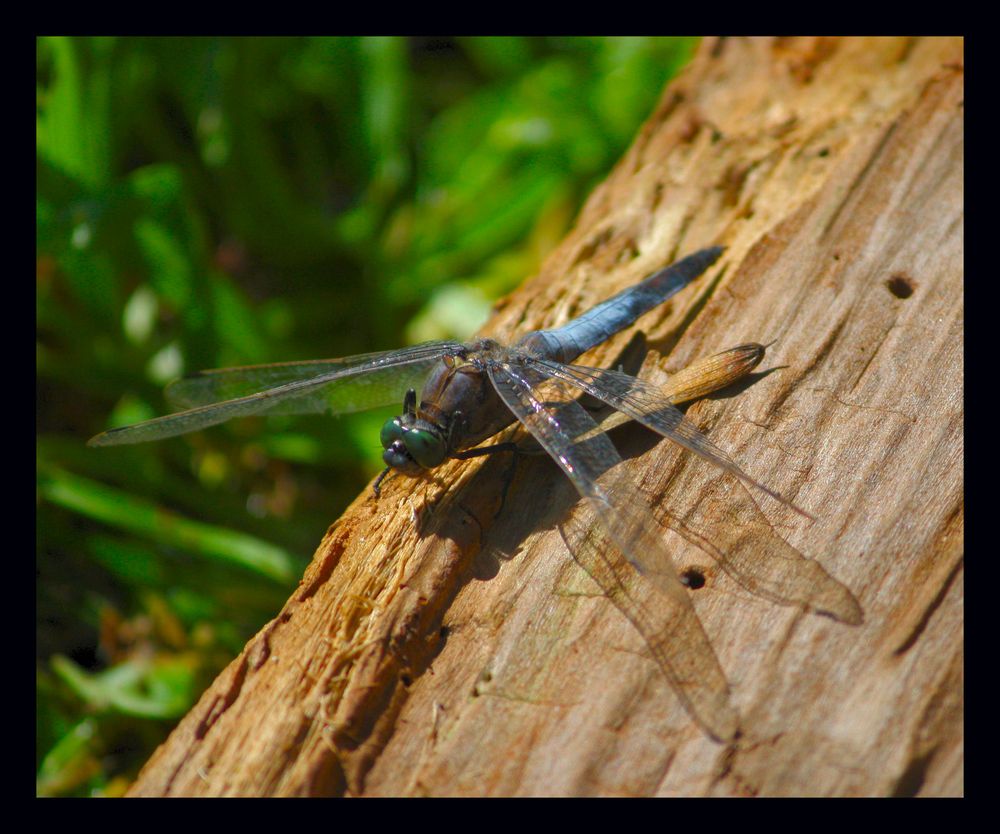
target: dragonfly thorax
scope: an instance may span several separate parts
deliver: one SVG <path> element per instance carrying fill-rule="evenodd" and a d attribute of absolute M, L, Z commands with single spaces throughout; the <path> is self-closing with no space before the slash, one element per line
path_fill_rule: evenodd
<path fill-rule="evenodd" d="M 426 378 L 419 406 L 413 389 L 407 391 L 401 416 L 387 420 L 382 429 L 383 460 L 389 468 L 411 475 L 438 466 L 447 458 L 481 443 L 513 422 L 515 417 L 504 405 L 487 376 L 486 367 L 489 363 L 499 361 L 496 354 L 503 349 L 495 342 L 484 339 L 470 345 L 468 351 L 445 354 L 431 370 Z"/>

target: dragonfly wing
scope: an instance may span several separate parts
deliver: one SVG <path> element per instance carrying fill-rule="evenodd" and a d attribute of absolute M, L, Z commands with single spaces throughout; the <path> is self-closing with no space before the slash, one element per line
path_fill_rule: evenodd
<path fill-rule="evenodd" d="M 661 592 L 646 593 L 643 587 L 645 577 L 622 558 L 620 550 L 609 537 L 605 526 L 596 518 L 589 501 L 583 501 L 559 527 L 560 534 L 573 558 L 597 583 L 643 638 L 652 655 L 688 712 L 708 734 L 720 741 L 728 741 L 735 735 L 740 718 L 730 704 L 728 684 L 699 621 L 690 605 L 663 605 Z"/>
<path fill-rule="evenodd" d="M 489 376 L 504 402 L 565 472 L 585 501 L 561 531 L 575 558 L 641 632 L 667 678 L 697 722 L 718 739 L 732 738 L 739 720 L 730 703 L 726 679 L 677 574 L 647 502 L 631 482 L 608 435 L 593 431 L 595 421 L 573 398 L 575 393 L 570 387 L 519 364 L 496 363 L 486 366 Z M 643 604 L 641 584 L 630 565 L 659 592 L 653 605 Z"/>
<path fill-rule="evenodd" d="M 533 364 L 552 376 L 564 380 L 712 463 L 760 489 L 785 504 L 791 504 L 778 493 L 752 479 L 727 455 L 686 419 L 660 388 L 639 378 L 610 370 L 567 365 L 543 359 L 534 359 Z"/>
<path fill-rule="evenodd" d="M 818 562 L 808 559 L 784 541 L 769 523 L 741 481 L 755 486 L 796 509 L 777 493 L 753 480 L 676 409 L 663 391 L 650 383 L 615 371 L 561 365 L 543 360 L 535 360 L 544 370 L 594 396 L 736 477 L 722 480 L 705 471 L 687 473 L 690 484 L 676 493 L 690 497 L 691 506 L 665 509 L 667 525 L 713 556 L 727 573 L 753 593 L 778 603 L 800 605 L 852 625 L 863 621 L 862 609 L 850 591 L 826 572 Z"/>
<path fill-rule="evenodd" d="M 463 346 L 453 342 L 430 342 L 400 350 L 364 355 L 326 362 L 291 363 L 278 371 L 264 371 L 261 366 L 211 371 L 176 383 L 170 395 L 177 401 L 197 404 L 195 408 L 128 426 L 109 430 L 91 439 L 89 445 L 98 446 L 128 444 L 161 439 L 194 431 L 238 417 L 260 414 L 345 413 L 401 400 L 406 384 L 422 377 L 431 366 L 443 356 Z M 258 381 L 279 383 L 260 390 L 253 384 Z M 219 403 L 210 399 L 216 393 L 222 396 L 236 395 Z M 322 368 L 318 374 L 305 375 L 310 368 Z M 390 389 L 395 389 L 395 398 L 389 398 Z"/>
<path fill-rule="evenodd" d="M 299 381 L 336 376 L 336 382 L 277 400 L 268 410 L 267 414 L 350 413 L 401 402 L 402 395 L 409 387 L 419 387 L 430 365 L 440 357 L 443 351 L 433 346 L 445 344 L 446 350 L 458 346 L 449 343 L 428 343 L 397 351 L 369 353 L 345 358 L 246 366 L 202 371 L 171 383 L 164 393 L 174 407 L 188 409 L 244 397 Z"/>

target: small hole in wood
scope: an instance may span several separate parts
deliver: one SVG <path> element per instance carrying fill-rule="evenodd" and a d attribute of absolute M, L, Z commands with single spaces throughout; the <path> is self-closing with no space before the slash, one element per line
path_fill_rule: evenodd
<path fill-rule="evenodd" d="M 913 294 L 914 288 L 910 279 L 902 275 L 893 275 L 886 283 L 887 288 L 892 295 L 898 298 L 903 299 L 909 298 Z"/>
<path fill-rule="evenodd" d="M 699 567 L 691 567 L 684 570 L 680 575 L 680 579 L 683 585 L 693 590 L 697 590 L 704 586 L 706 581 L 704 573 Z"/>

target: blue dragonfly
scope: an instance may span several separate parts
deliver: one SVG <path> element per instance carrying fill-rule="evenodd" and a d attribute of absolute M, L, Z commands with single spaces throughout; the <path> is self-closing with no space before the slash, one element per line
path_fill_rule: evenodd
<path fill-rule="evenodd" d="M 695 252 L 603 302 L 559 328 L 529 332 L 509 347 L 487 338 L 469 342 L 433 341 L 401 349 L 337 359 L 282 363 L 205 371 L 171 384 L 166 393 L 172 403 L 187 410 L 103 432 L 88 441 L 91 446 L 108 446 L 157 440 L 202 429 L 238 417 L 263 414 L 348 413 L 391 404 L 405 391 L 401 414 L 386 421 L 380 433 L 386 467 L 372 486 L 377 496 L 387 474 L 419 475 L 451 458 L 464 459 L 522 448 L 510 441 L 481 445 L 517 421 L 560 467 L 583 498 L 582 509 L 559 528 L 571 552 L 605 590 L 619 589 L 638 577 L 659 591 L 660 608 L 652 618 L 628 600 L 616 602 L 642 634 L 687 711 L 710 736 L 726 741 L 736 734 L 739 718 L 730 703 L 727 681 L 678 575 L 648 503 L 630 479 L 604 425 L 580 401 L 581 392 L 610 407 L 619 418 L 634 420 L 714 465 L 737 483 L 736 509 L 704 530 L 691 514 L 667 513 L 667 524 L 710 553 L 730 575 L 752 592 L 784 604 L 793 604 L 850 623 L 861 622 L 861 610 L 848 590 L 775 534 L 743 483 L 800 511 L 773 490 L 755 481 L 681 414 L 670 391 L 620 371 L 578 366 L 572 362 L 687 286 L 716 262 L 724 249 L 712 247 Z M 619 568 L 616 576 L 603 575 L 609 554 L 615 554 Z"/>

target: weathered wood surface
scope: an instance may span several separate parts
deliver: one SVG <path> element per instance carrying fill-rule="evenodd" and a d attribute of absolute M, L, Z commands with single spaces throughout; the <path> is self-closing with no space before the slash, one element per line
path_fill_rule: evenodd
<path fill-rule="evenodd" d="M 574 490 L 546 458 L 449 462 L 427 481 L 392 479 L 378 502 L 363 493 L 326 534 L 298 590 L 275 620 L 251 641 L 143 769 L 133 795 L 957 795 L 963 794 L 963 44 L 959 39 L 805 39 L 705 40 L 693 65 L 670 86 L 629 152 L 589 200 L 576 227 L 535 277 L 502 303 L 486 332 L 500 337 L 562 322 L 677 257 L 716 242 L 729 247 L 711 276 L 639 321 L 652 349 L 641 374 L 652 378 L 742 341 L 775 341 L 763 366 L 779 367 L 736 395 L 697 403 L 688 415 L 753 475 L 819 516 L 812 525 L 772 502 L 762 508 L 785 538 L 855 592 L 866 621 L 853 627 L 754 597 L 715 567 L 705 554 L 669 533 L 678 566 L 702 567 L 708 582 L 690 594 L 732 688 L 743 734 L 732 744 L 713 743 L 688 717 L 632 627 L 569 556 L 555 526 L 574 505 Z M 630 426 L 615 439 L 652 504 L 667 506 L 677 485 L 670 446 Z M 631 334 L 625 333 L 581 358 L 581 365 L 610 362 Z"/>

